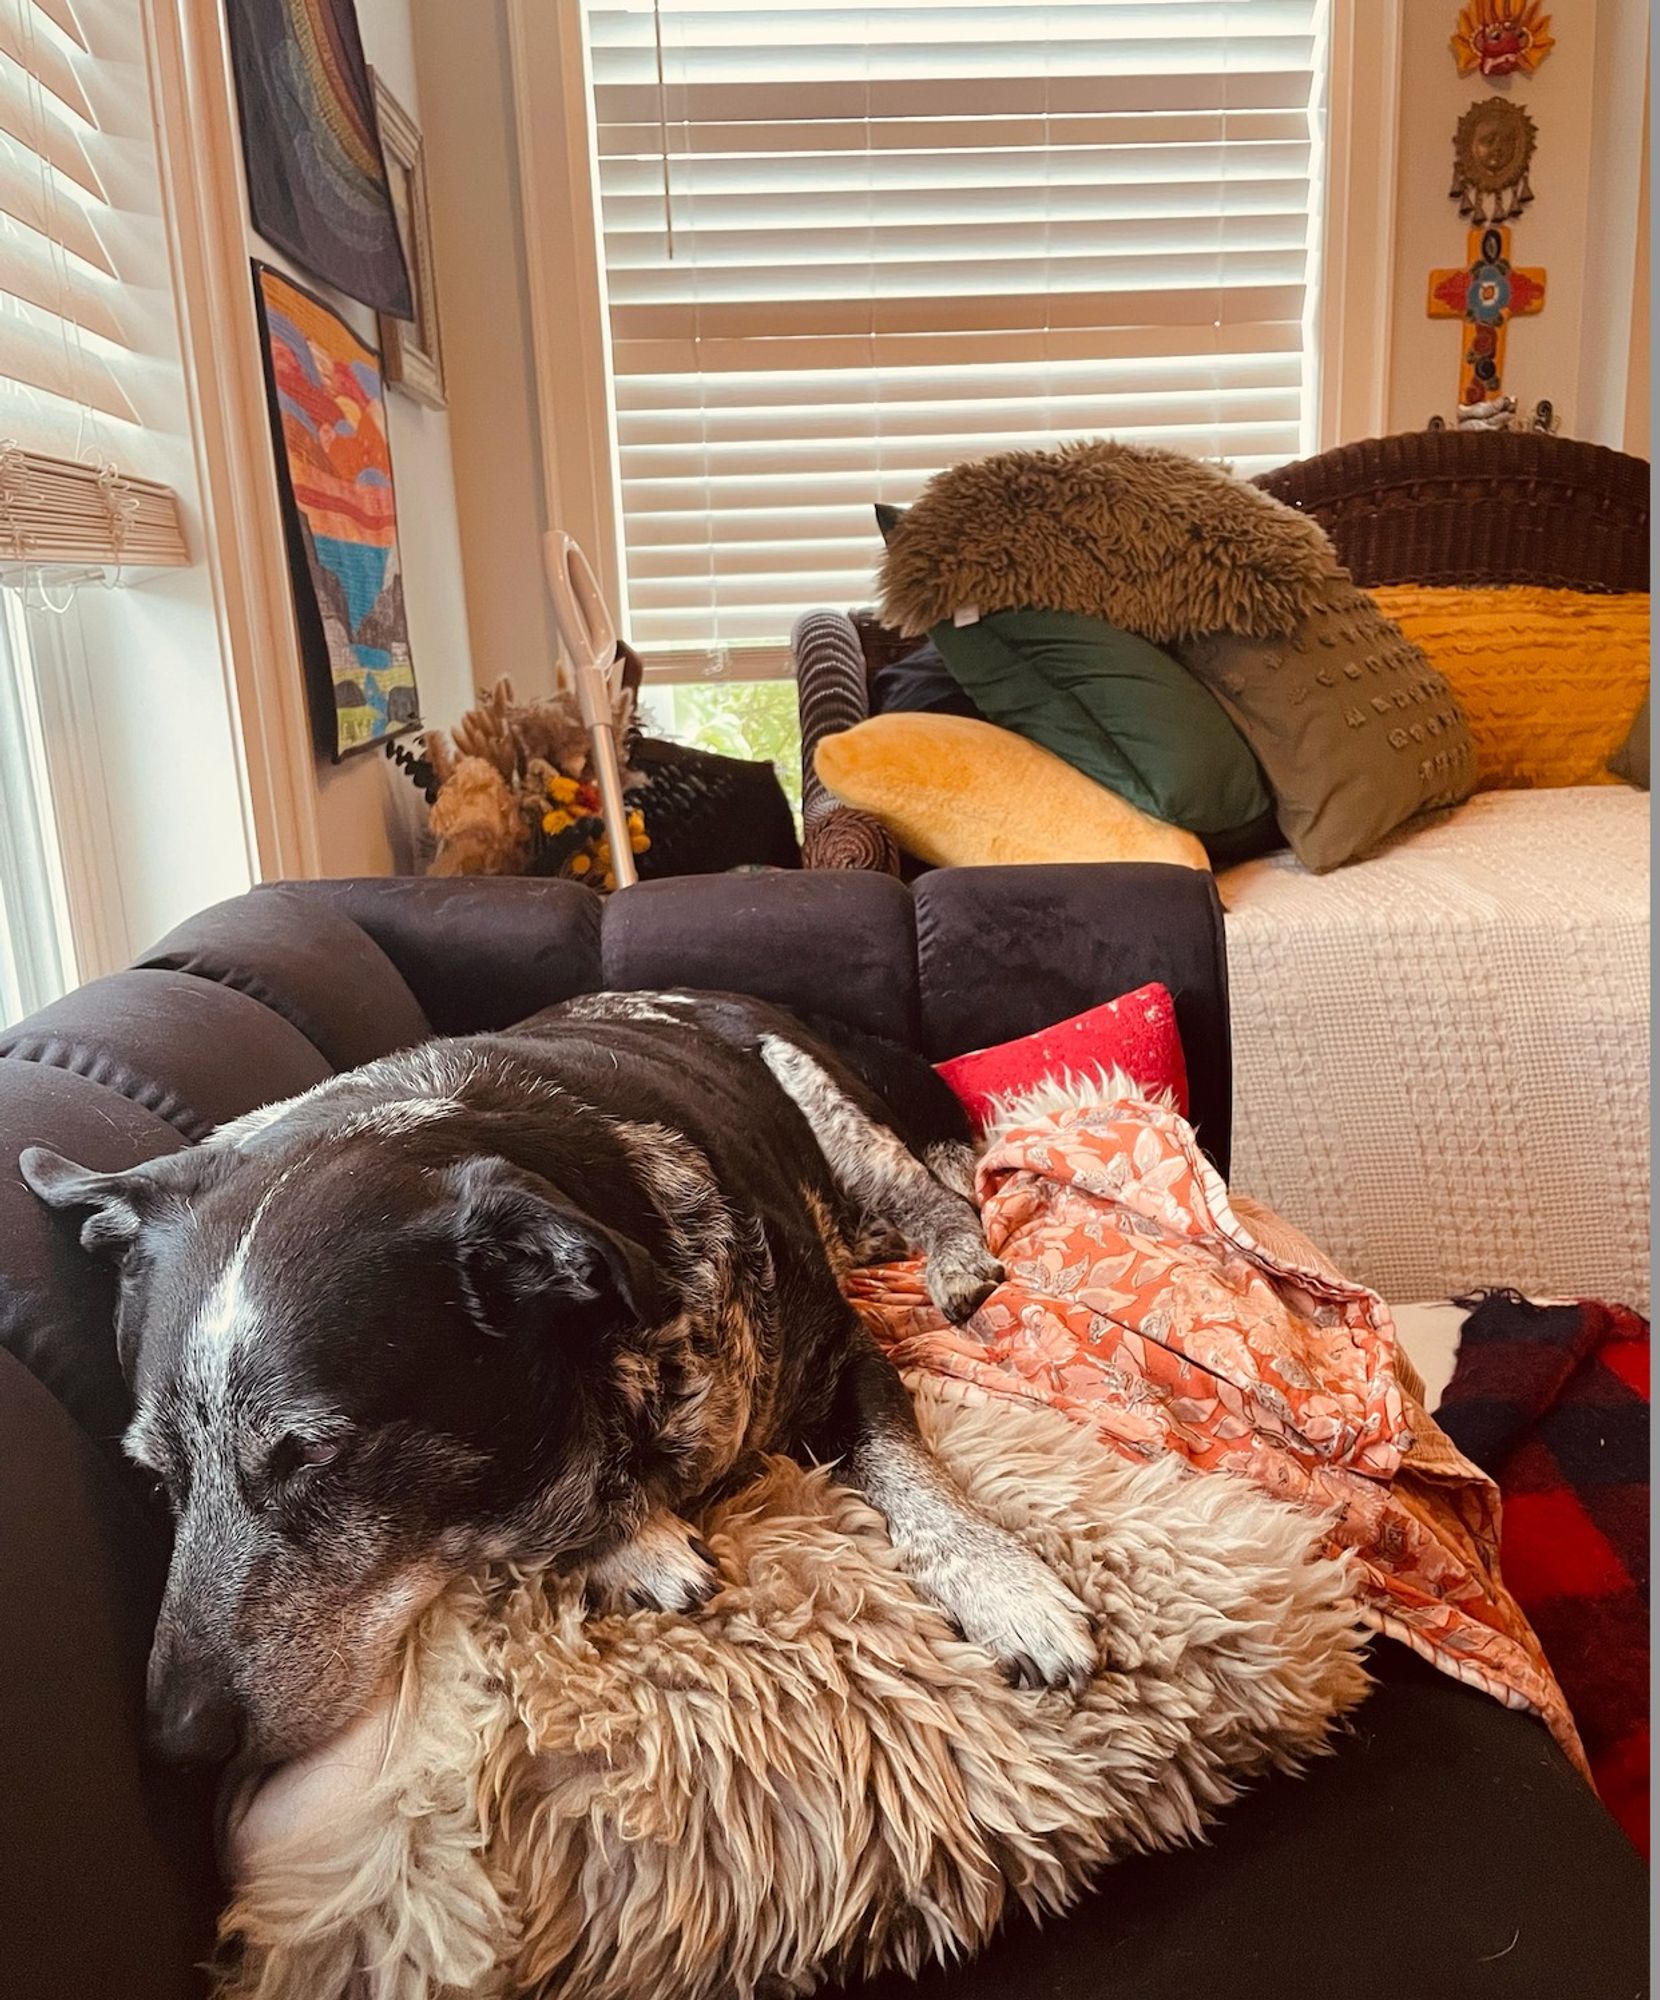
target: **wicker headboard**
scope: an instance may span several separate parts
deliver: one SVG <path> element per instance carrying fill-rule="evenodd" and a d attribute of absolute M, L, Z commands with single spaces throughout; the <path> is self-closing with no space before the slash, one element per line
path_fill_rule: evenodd
<path fill-rule="evenodd" d="M 1595 445 L 1538 432 L 1417 431 L 1341 446 L 1261 475 L 1253 483 L 1319 521 L 1358 583 L 1367 587 L 1391 583 L 1462 585 L 1538 584 L 1587 590 L 1643 591 L 1649 588 L 1649 466 L 1647 461 Z M 869 672 L 915 648 L 866 610 L 853 613 Z"/>
<path fill-rule="evenodd" d="M 1530 584 L 1617 592 L 1649 589 L 1649 464 L 1603 447 L 1537 432 L 1416 431 L 1342 446 L 1259 476 L 1257 486 L 1320 521 L 1358 583 L 1365 587 L 1394 583 L 1477 585 Z"/>

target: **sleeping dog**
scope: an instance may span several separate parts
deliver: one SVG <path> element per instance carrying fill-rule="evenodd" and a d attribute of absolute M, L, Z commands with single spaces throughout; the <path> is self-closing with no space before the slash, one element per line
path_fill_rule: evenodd
<path fill-rule="evenodd" d="M 954 1098 L 921 1060 L 734 995 L 591 995 L 502 1034 L 431 1042 L 225 1125 L 201 1146 L 120 1173 L 95 1173 L 37 1147 L 20 1162 L 30 1187 L 51 1206 L 87 1210 L 82 1244 L 119 1258 L 118 1352 L 136 1403 L 125 1446 L 164 1486 L 177 1524 L 172 1562 L 149 1665 L 152 1747 L 172 1759 L 270 1764 L 310 1749 L 358 1715 L 384 1681 L 410 1623 L 452 1577 L 494 1561 L 580 1572 L 597 1602 L 692 1611 L 718 1586 L 712 1558 L 683 1516 L 763 1450 L 830 1456 L 886 1520 L 898 1559 L 924 1594 L 1021 1685 L 1081 1686 L 1096 1660 L 1083 1608 L 1036 1558 L 970 1508 L 923 1445 L 902 1383 L 842 1295 L 837 1278 L 873 1242 L 903 1238 L 925 1254 L 929 1293 L 951 1319 L 966 1319 L 1000 1278 L 966 1195 L 967 1131 Z"/>

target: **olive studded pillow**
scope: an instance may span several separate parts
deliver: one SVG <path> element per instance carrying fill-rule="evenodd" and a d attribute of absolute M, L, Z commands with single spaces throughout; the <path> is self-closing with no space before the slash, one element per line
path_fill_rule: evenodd
<path fill-rule="evenodd" d="M 1419 813 L 1459 803 L 1474 789 L 1474 754 L 1464 715 L 1448 682 L 1344 572 L 1320 589 L 1312 607 L 1288 635 L 1263 641 L 1220 632 L 1178 643 L 1172 650 L 1225 707 L 1262 766 L 1275 799 L 1279 825 L 1299 860 L 1314 873 L 1326 872 L 1357 858 Z"/>

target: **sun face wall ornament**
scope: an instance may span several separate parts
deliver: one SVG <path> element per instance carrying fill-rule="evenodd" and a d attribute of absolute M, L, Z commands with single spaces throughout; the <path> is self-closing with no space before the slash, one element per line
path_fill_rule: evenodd
<path fill-rule="evenodd" d="M 1495 96 L 1473 103 L 1460 119 L 1454 135 L 1454 173 L 1449 195 L 1458 202 L 1460 214 L 1476 223 L 1503 223 L 1515 218 L 1534 197 L 1528 178 L 1538 131 L 1526 110 L 1504 98 Z"/>
<path fill-rule="evenodd" d="M 1554 47 L 1550 17 L 1544 14 L 1539 0 L 1518 4 L 1516 0 L 1471 0 L 1462 10 L 1450 43 L 1460 77 L 1478 71 L 1485 77 L 1496 78 L 1515 74 L 1532 75 Z"/>

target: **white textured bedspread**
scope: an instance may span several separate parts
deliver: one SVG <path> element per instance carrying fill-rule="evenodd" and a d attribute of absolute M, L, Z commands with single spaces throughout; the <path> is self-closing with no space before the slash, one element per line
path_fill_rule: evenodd
<path fill-rule="evenodd" d="M 1226 908 L 1235 1062 L 1234 1181 L 1298 1226 L 1347 1272 L 1392 1299 L 1428 1299 L 1501 1283 L 1535 1294 L 1602 1297 L 1647 1309 L 1649 1186 L 1649 797 L 1626 787 L 1484 794 L 1406 835 L 1367 861 L 1315 878 L 1284 854 L 1229 870 L 1218 881 Z"/>

